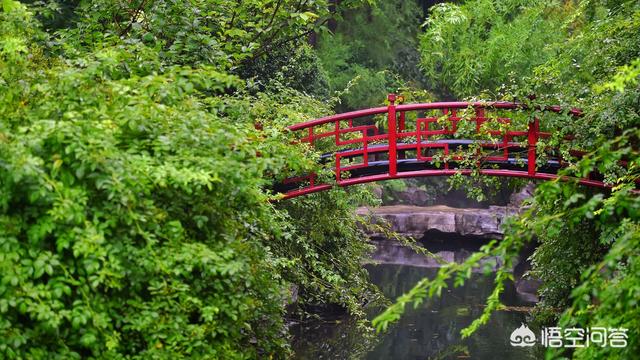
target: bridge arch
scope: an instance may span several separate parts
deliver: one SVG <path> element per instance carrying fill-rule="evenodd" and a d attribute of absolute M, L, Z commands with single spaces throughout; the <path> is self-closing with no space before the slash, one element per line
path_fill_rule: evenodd
<path fill-rule="evenodd" d="M 288 178 L 278 185 L 276 190 L 284 194 L 284 198 L 291 198 L 328 189 L 334 186 L 347 186 L 371 182 L 415 177 L 465 175 L 478 174 L 488 176 L 517 177 L 551 181 L 559 177 L 558 171 L 568 165 L 557 147 L 547 146 L 540 142 L 555 136 L 551 131 L 542 131 L 539 115 L 546 112 L 567 114 L 572 120 L 582 117 L 582 112 L 578 109 L 565 110 L 558 106 L 539 108 L 529 108 L 522 104 L 511 102 L 444 102 L 409 104 L 396 104 L 397 96 L 390 93 L 388 106 L 354 111 L 325 117 L 289 126 L 289 130 L 297 134 L 297 142 L 309 144 L 323 153 L 320 160 L 334 171 L 335 183 L 321 183 L 315 173 Z M 594 173 L 576 180 L 583 185 L 604 188 L 608 186 L 600 175 Z M 559 138 L 572 157 L 579 159 L 586 153 L 580 149 L 572 148 L 573 136 L 566 135 Z"/>

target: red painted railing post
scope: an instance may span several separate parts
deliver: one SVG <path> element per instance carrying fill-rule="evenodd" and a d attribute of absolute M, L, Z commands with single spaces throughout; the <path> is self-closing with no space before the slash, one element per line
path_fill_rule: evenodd
<path fill-rule="evenodd" d="M 535 175 L 536 169 L 536 150 L 538 138 L 539 126 L 539 119 L 535 117 L 533 122 L 529 122 L 528 133 L 528 175 L 531 176 Z"/>
<path fill-rule="evenodd" d="M 387 112 L 388 118 L 388 148 L 389 168 L 388 172 L 391 177 L 393 177 L 397 174 L 396 137 L 397 130 L 396 127 L 396 108 L 395 104 L 396 96 L 395 94 L 389 94 L 388 97 L 389 103 Z"/>

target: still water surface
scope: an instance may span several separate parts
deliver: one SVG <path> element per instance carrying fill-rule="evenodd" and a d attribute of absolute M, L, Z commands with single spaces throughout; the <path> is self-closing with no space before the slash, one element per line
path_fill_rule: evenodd
<path fill-rule="evenodd" d="M 485 300 L 492 290 L 492 278 L 474 273 L 464 286 L 443 292 L 442 297 L 428 300 L 416 309 L 408 307 L 403 317 L 385 333 L 375 336 L 357 327 L 353 320 L 345 316 L 339 316 L 326 320 L 298 325 L 294 329 L 294 349 L 297 359 L 428 359 L 533 359 L 544 358 L 538 345 L 532 348 L 511 347 L 509 337 L 512 331 L 528 320 L 521 307 L 533 305 L 519 299 L 512 284 L 508 284 L 502 298 L 503 304 L 516 307 L 516 311 L 502 311 L 494 313 L 490 321 L 469 338 L 462 340 L 459 332 L 481 314 Z M 366 266 L 372 280 L 388 298 L 393 299 L 411 289 L 422 277 L 434 277 L 438 269 L 401 265 L 379 264 Z M 380 309 L 371 310 L 371 318 L 379 313 Z"/>

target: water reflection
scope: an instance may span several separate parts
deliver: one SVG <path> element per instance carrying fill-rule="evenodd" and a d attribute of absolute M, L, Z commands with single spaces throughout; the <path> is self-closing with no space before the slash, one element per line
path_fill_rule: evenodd
<path fill-rule="evenodd" d="M 404 316 L 384 334 L 372 336 L 362 329 L 358 329 L 354 321 L 345 316 L 320 323 L 308 324 L 294 328 L 296 359 L 480 359 L 534 359 L 543 357 L 539 347 L 527 348 L 512 347 L 509 343 L 509 337 L 512 331 L 526 321 L 526 313 L 518 311 L 501 311 L 494 314 L 489 323 L 480 329 L 469 338 L 462 340 L 459 332 L 481 314 L 485 300 L 492 290 L 492 279 L 475 273 L 465 286 L 443 292 L 441 297 L 428 300 L 416 309 L 407 308 Z M 411 289 L 423 276 L 433 277 L 438 269 L 399 265 L 372 265 L 367 265 L 371 279 L 391 300 Z M 513 284 L 508 284 L 501 301 L 509 306 L 519 306 L 528 305 L 517 298 Z M 379 313 L 380 309 L 372 309 L 371 313 L 372 317 Z"/>

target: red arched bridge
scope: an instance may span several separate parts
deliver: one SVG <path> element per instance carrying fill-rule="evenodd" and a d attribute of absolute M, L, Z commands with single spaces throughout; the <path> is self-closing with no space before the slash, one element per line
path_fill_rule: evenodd
<path fill-rule="evenodd" d="M 288 128 L 298 135 L 298 141 L 309 144 L 323 154 L 319 160 L 335 172 L 335 183 L 322 182 L 315 173 L 285 179 L 275 190 L 285 194 L 285 199 L 328 189 L 335 185 L 345 186 L 383 180 L 430 176 L 449 176 L 459 173 L 465 175 L 478 174 L 490 176 L 516 177 L 549 180 L 557 178 L 558 170 L 568 165 L 558 147 L 547 146 L 554 133 L 541 131 L 539 116 L 545 113 L 566 114 L 569 120 L 581 117 L 582 113 L 577 108 L 567 111 L 555 106 L 531 110 L 521 104 L 506 102 L 445 102 L 414 104 L 396 104 L 396 95 L 390 94 L 388 106 L 348 112 L 293 125 Z M 607 187 L 599 174 L 591 174 L 586 178 L 577 179 L 581 184 L 598 187 Z M 567 150 L 571 148 L 572 136 L 556 135 Z M 585 155 L 582 151 L 570 150 L 564 153 L 577 159 Z"/>

